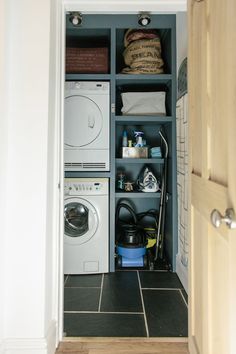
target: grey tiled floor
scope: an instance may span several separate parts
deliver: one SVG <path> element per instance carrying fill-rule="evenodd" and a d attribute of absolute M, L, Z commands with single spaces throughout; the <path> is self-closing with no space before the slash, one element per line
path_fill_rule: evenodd
<path fill-rule="evenodd" d="M 64 312 L 64 331 L 67 336 L 86 336 L 149 337 L 170 337 L 187 336 L 187 296 L 176 274 L 165 271 L 140 271 L 118 271 L 114 273 L 95 275 L 70 275 L 65 277 Z"/>

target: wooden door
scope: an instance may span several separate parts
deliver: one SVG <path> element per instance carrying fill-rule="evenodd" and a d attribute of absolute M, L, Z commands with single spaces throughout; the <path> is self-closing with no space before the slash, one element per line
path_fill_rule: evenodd
<path fill-rule="evenodd" d="M 218 209 L 224 216 L 226 208 L 233 208 L 236 212 L 236 47 L 236 0 L 188 0 L 189 31 L 189 105 L 191 161 L 190 180 L 191 184 L 190 203 L 191 201 L 190 283 L 189 344 L 191 354 L 236 354 L 236 230 L 228 228 L 224 221 L 218 229 L 212 226 L 210 215 L 213 209 Z"/>

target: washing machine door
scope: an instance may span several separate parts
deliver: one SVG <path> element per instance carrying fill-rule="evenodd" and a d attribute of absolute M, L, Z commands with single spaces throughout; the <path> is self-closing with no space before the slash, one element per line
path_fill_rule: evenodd
<path fill-rule="evenodd" d="M 99 223 L 98 213 L 95 208 L 90 202 L 85 199 L 76 197 L 76 198 L 71 197 L 65 200 L 64 209 L 64 224 L 65 242 L 71 244 L 81 244 L 86 242 L 90 240 L 95 234 L 97 230 Z"/>
<path fill-rule="evenodd" d="M 74 95 L 66 97 L 65 102 L 65 120 L 64 139 L 65 145 L 72 147 L 83 147 L 88 145 L 95 141 L 101 132 L 103 124 L 103 119 L 101 111 L 98 105 L 91 99 L 87 97 L 79 95 Z"/>

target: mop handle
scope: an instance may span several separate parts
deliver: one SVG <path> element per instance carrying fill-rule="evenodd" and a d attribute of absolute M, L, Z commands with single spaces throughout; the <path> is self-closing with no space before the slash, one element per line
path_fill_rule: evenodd
<path fill-rule="evenodd" d="M 163 220 L 163 215 L 165 215 L 164 210 L 165 204 L 164 197 L 165 199 L 166 181 L 166 171 L 167 165 L 166 167 L 167 162 L 168 150 L 168 145 L 166 140 L 163 135 L 161 131 L 159 131 L 159 134 L 164 143 L 165 147 L 164 165 L 162 173 L 162 177 L 161 196 L 159 213 L 158 226 L 156 240 L 156 245 L 155 256 L 154 260 L 157 260 L 160 246 L 162 247 L 164 245 L 159 245 L 159 242 L 163 243 L 163 235 L 160 234 L 164 231 L 162 229 L 161 231 Z M 162 239 L 159 238 L 162 237 Z"/>
<path fill-rule="evenodd" d="M 166 140 L 163 135 L 161 131 L 159 131 L 159 135 L 160 135 L 165 145 L 165 160 L 167 158 L 168 154 L 168 145 Z"/>

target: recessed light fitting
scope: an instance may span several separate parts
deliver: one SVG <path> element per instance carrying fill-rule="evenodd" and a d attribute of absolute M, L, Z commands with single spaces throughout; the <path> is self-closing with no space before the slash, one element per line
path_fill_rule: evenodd
<path fill-rule="evenodd" d="M 138 17 L 138 21 L 139 25 L 143 26 L 144 27 L 148 25 L 149 23 L 150 25 L 151 19 L 149 14 L 139 14 Z"/>
<path fill-rule="evenodd" d="M 70 15 L 69 20 L 72 24 L 72 25 L 76 27 L 81 25 L 82 23 L 82 14 L 79 12 L 72 12 Z"/>

